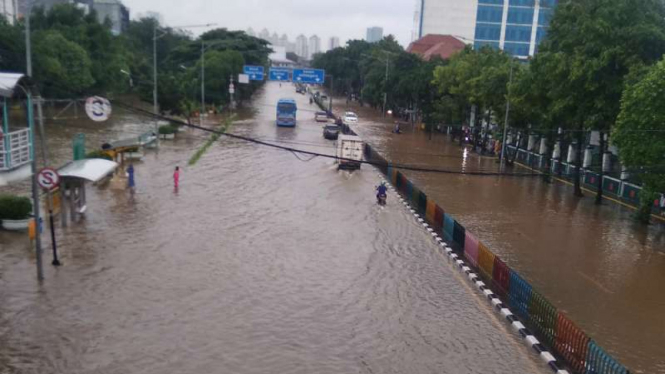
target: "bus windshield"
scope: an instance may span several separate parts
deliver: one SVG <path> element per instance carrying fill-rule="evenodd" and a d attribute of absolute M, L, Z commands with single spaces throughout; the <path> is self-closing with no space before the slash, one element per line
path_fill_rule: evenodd
<path fill-rule="evenodd" d="M 297 108 L 295 104 L 293 103 L 283 102 L 278 104 L 277 108 L 279 113 L 287 114 L 295 112 Z"/>

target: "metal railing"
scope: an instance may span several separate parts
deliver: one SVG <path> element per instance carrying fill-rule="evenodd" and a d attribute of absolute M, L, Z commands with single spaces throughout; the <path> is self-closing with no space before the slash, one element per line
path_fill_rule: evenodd
<path fill-rule="evenodd" d="M 26 128 L 21 130 L 16 131 L 5 134 L 4 139 L 0 143 L 0 171 L 8 171 L 29 163 L 32 161 L 30 153 L 31 146 L 30 135 L 30 129 Z"/>

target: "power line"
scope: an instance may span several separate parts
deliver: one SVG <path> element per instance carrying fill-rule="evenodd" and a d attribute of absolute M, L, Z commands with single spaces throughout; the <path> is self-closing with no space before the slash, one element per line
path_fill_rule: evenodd
<path fill-rule="evenodd" d="M 537 177 L 541 174 L 527 173 L 509 173 L 493 172 L 471 171 L 462 171 L 430 168 L 414 166 L 402 164 L 360 160 L 360 161 L 341 157 L 293 148 L 270 143 L 260 140 L 235 134 L 227 133 L 203 127 L 198 125 L 188 124 L 184 122 L 156 114 L 121 102 L 115 101 L 121 106 L 129 110 L 151 117 L 160 119 L 192 128 L 211 133 L 221 135 L 240 140 L 290 152 L 338 160 L 349 161 L 381 167 L 391 167 L 394 169 L 449 174 L 479 176 L 500 176 L 523 177 Z"/>

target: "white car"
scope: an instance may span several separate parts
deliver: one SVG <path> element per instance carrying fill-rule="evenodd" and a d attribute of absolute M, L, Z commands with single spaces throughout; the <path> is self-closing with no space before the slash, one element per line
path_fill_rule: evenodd
<path fill-rule="evenodd" d="M 358 116 L 353 112 L 346 112 L 343 119 L 345 123 L 357 123 L 358 121 Z"/>

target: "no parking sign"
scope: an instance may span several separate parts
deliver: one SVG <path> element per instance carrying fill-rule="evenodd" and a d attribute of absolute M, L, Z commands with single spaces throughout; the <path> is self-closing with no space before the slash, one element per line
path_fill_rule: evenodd
<path fill-rule="evenodd" d="M 89 118 L 96 122 L 101 122 L 106 121 L 110 117 L 111 113 L 111 106 L 110 102 L 106 99 L 102 97 L 97 96 L 93 96 L 86 99 L 85 109 L 87 114 Z"/>
<path fill-rule="evenodd" d="M 37 181 L 40 187 L 46 190 L 51 190 L 58 186 L 60 177 L 56 170 L 47 167 L 40 170 L 37 177 Z"/>

